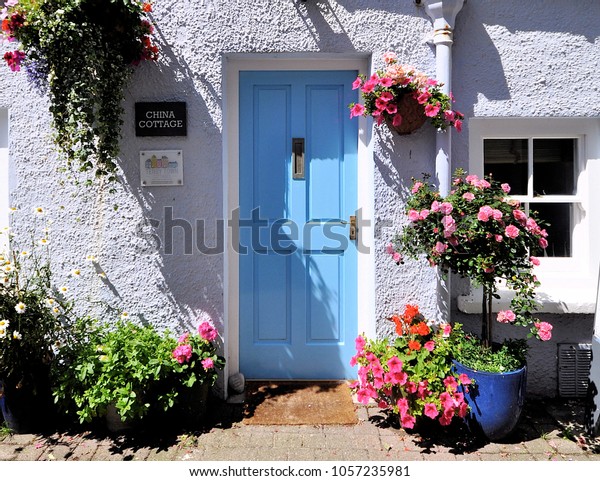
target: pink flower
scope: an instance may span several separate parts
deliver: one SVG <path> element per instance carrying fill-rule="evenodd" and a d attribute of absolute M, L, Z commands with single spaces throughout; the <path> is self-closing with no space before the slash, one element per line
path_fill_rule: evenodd
<path fill-rule="evenodd" d="M 387 362 L 390 372 L 400 372 L 402 369 L 403 364 L 401 360 L 396 356 L 392 356 Z"/>
<path fill-rule="evenodd" d="M 466 200 L 470 202 L 475 199 L 475 195 L 474 194 L 470 192 L 465 192 L 462 197 Z"/>
<path fill-rule="evenodd" d="M 453 376 L 449 375 L 443 381 L 446 388 L 453 392 L 457 389 L 458 385 L 456 378 Z"/>
<path fill-rule="evenodd" d="M 362 87 L 362 92 L 367 93 L 372 93 L 376 87 L 378 83 L 378 80 L 370 79 L 366 81 Z"/>
<path fill-rule="evenodd" d="M 352 108 L 350 114 L 350 118 L 363 115 L 365 111 L 365 107 L 361 104 L 355 104 Z"/>
<path fill-rule="evenodd" d="M 411 222 L 417 222 L 419 219 L 419 214 L 416 210 L 412 209 L 408 211 L 408 217 Z"/>
<path fill-rule="evenodd" d="M 384 379 L 385 383 L 389 383 L 393 385 L 397 384 L 402 386 L 407 383 L 408 376 L 405 372 L 401 371 L 391 371 L 384 374 Z"/>
<path fill-rule="evenodd" d="M 447 238 L 452 236 L 452 235 L 456 230 L 456 224 L 454 219 L 449 215 L 442 217 L 442 223 L 444 227 L 444 230 L 443 235 Z"/>
<path fill-rule="evenodd" d="M 394 252 L 392 256 L 393 261 L 399 263 L 402 261 L 402 257 L 400 253 L 396 252 Z"/>
<path fill-rule="evenodd" d="M 417 386 L 414 382 L 410 381 L 406 383 L 406 390 L 407 392 L 412 394 L 416 392 L 417 390 Z"/>
<path fill-rule="evenodd" d="M 425 343 L 423 347 L 429 351 L 432 352 L 435 348 L 435 342 L 430 340 Z"/>
<path fill-rule="evenodd" d="M 178 343 L 180 344 L 184 344 L 188 342 L 189 336 L 190 334 L 188 333 L 186 333 L 182 335 L 178 338 Z"/>
<path fill-rule="evenodd" d="M 207 359 L 202 360 L 201 365 L 202 363 L 203 368 L 208 371 L 210 369 L 214 368 L 214 362 L 211 358 L 207 358 Z"/>
<path fill-rule="evenodd" d="M 515 321 L 516 317 L 515 313 L 511 310 L 502 310 L 498 312 L 497 317 L 497 321 L 503 323 L 511 323 Z"/>
<path fill-rule="evenodd" d="M 178 363 L 182 364 L 189 361 L 192 355 L 192 347 L 188 344 L 183 344 L 178 346 L 173 350 L 172 355 L 177 361 Z"/>
<path fill-rule="evenodd" d="M 453 208 L 452 204 L 449 202 L 442 202 L 440 205 L 440 210 L 444 215 L 448 215 L 452 212 Z"/>
<path fill-rule="evenodd" d="M 461 373 L 459 376 L 459 380 L 462 385 L 469 385 L 471 384 L 471 380 L 466 373 Z"/>
<path fill-rule="evenodd" d="M 381 93 L 380 98 L 386 102 L 388 102 L 394 99 L 393 94 L 389 92 L 386 91 Z"/>
<path fill-rule="evenodd" d="M 534 266 L 538 266 L 540 265 L 540 261 L 537 257 L 533 256 L 530 257 L 530 261 Z"/>
<path fill-rule="evenodd" d="M 541 340 L 546 341 L 550 340 L 552 335 L 551 332 L 553 328 L 553 327 L 550 323 L 544 322 L 536 322 L 534 325 L 538 330 L 537 334 Z"/>
<path fill-rule="evenodd" d="M 510 225 L 506 227 L 505 231 L 505 235 L 510 238 L 512 239 L 516 238 L 519 234 L 519 230 L 516 226 L 512 225 Z"/>
<path fill-rule="evenodd" d="M 426 219 L 429 214 L 429 210 L 426 209 L 422 209 L 419 213 L 419 219 L 422 220 Z"/>
<path fill-rule="evenodd" d="M 448 392 L 443 392 L 440 396 L 439 398 L 443 408 L 446 409 L 453 409 L 454 407 L 454 399 L 452 395 Z"/>
<path fill-rule="evenodd" d="M 17 50 L 11 52 L 7 52 L 4 54 L 4 58 L 7 63 L 12 72 L 20 71 L 20 66 L 22 61 L 26 55 L 25 53 Z"/>
<path fill-rule="evenodd" d="M 502 183 L 501 186 L 502 190 L 506 193 L 508 194 L 510 192 L 511 188 L 509 184 L 507 183 Z"/>
<path fill-rule="evenodd" d="M 440 330 L 441 328 L 443 333 L 442 337 L 446 338 L 450 336 L 452 328 L 452 326 L 451 325 L 447 323 L 442 323 L 444 324 L 440 324 Z"/>
<path fill-rule="evenodd" d="M 415 182 L 411 191 L 414 194 L 416 194 L 418 190 L 422 187 L 423 187 L 423 182 Z"/>
<path fill-rule="evenodd" d="M 356 337 L 355 342 L 355 348 L 357 352 L 361 352 L 364 348 L 366 344 L 366 339 L 361 336 L 360 335 Z"/>
<path fill-rule="evenodd" d="M 431 205 L 431 212 L 437 212 L 440 210 L 440 206 L 441 204 L 436 200 L 434 200 Z"/>
<path fill-rule="evenodd" d="M 462 131 L 462 122 L 461 120 L 457 120 L 454 122 L 454 126 L 459 133 Z"/>
<path fill-rule="evenodd" d="M 503 238 L 503 236 L 499 234 L 495 234 L 494 237 L 497 243 L 498 242 L 502 242 Z"/>
<path fill-rule="evenodd" d="M 388 77 L 384 77 L 380 79 L 379 84 L 383 87 L 387 88 L 392 86 L 394 81 L 393 80 L 392 78 Z M 390 93 L 388 92 L 383 92 L 386 93 Z"/>
<path fill-rule="evenodd" d="M 426 116 L 431 117 L 435 117 L 439 113 L 440 107 L 438 102 L 436 105 L 433 105 L 427 104 L 424 109 L 425 113 Z"/>
<path fill-rule="evenodd" d="M 395 127 L 399 127 L 401 124 L 403 119 L 401 115 L 402 114 L 397 113 L 393 118 L 392 121 L 392 125 Z"/>
<path fill-rule="evenodd" d="M 405 398 L 400 398 L 397 402 L 397 406 L 399 410 L 400 415 L 402 416 L 407 413 L 408 409 L 409 409 L 408 400 Z"/>
<path fill-rule="evenodd" d="M 413 429 L 416 421 L 415 417 L 408 414 L 404 414 L 401 418 L 401 426 L 406 429 Z"/>
<path fill-rule="evenodd" d="M 479 179 L 476 175 L 472 174 L 467 176 L 466 175 L 465 181 L 471 185 L 476 186 L 479 181 Z"/>
<path fill-rule="evenodd" d="M 455 120 L 455 113 L 451 110 L 445 110 L 444 113 L 444 117 L 447 122 L 451 122 Z"/>
<path fill-rule="evenodd" d="M 388 64 L 393 63 L 397 60 L 397 54 L 393 52 L 389 51 L 387 52 L 385 52 L 382 57 L 383 57 L 384 62 Z"/>
<path fill-rule="evenodd" d="M 482 206 L 479 210 L 477 217 L 479 221 L 486 222 L 488 221 L 490 217 L 493 213 L 493 209 L 489 206 L 485 205 L 487 206 Z"/>
<path fill-rule="evenodd" d="M 201 337 L 209 342 L 213 341 L 217 338 L 218 334 L 216 330 L 209 321 L 203 321 L 198 327 L 198 331 Z"/>
<path fill-rule="evenodd" d="M 546 249 L 548 246 L 548 241 L 544 238 L 540 238 L 539 241 L 539 245 L 542 249 Z"/>
<path fill-rule="evenodd" d="M 438 241 L 435 245 L 434 247 L 434 251 L 438 254 L 441 254 L 447 250 L 448 245 Z"/>
<path fill-rule="evenodd" d="M 424 406 L 424 415 L 428 416 L 429 418 L 434 419 L 438 416 L 439 413 L 437 407 L 434 403 L 426 403 Z"/>
<path fill-rule="evenodd" d="M 391 102 L 389 103 L 388 103 L 385 109 L 390 115 L 393 115 L 398 111 L 397 104 Z"/>
<path fill-rule="evenodd" d="M 352 89 L 355 90 L 361 87 L 362 85 L 362 79 L 359 77 L 357 77 L 355 81 L 354 81 L 352 85 Z"/>
<path fill-rule="evenodd" d="M 431 96 L 431 94 L 427 91 L 426 91 L 422 93 L 417 97 L 417 100 L 419 104 L 423 104 L 427 102 Z"/>
<path fill-rule="evenodd" d="M 527 218 L 526 214 L 522 211 L 518 209 L 515 209 L 513 212 L 513 217 L 523 225 L 525 225 Z"/>
<path fill-rule="evenodd" d="M 497 209 L 493 209 L 492 212 L 492 218 L 493 216 L 494 220 L 499 221 L 502 219 L 503 215 L 501 211 Z"/>

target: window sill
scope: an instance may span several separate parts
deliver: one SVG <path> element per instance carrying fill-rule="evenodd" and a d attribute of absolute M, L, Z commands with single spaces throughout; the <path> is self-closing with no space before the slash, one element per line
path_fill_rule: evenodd
<path fill-rule="evenodd" d="M 549 285 L 544 288 L 538 288 L 536 292 L 537 299 L 541 306 L 537 312 L 543 313 L 564 314 L 595 314 L 597 289 L 594 282 L 590 282 L 587 287 L 579 286 L 573 286 L 567 287 L 557 284 L 553 286 Z M 477 289 L 473 288 L 471 293 L 467 295 L 462 295 L 457 297 L 457 306 L 459 311 L 468 314 L 481 314 L 482 310 L 482 288 Z M 493 299 L 493 312 L 510 308 L 510 302 L 513 296 L 513 292 L 507 289 L 500 288 L 498 292 L 500 299 Z"/>

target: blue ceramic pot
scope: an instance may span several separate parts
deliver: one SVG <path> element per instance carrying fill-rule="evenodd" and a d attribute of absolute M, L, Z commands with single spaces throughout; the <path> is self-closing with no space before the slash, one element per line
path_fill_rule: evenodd
<path fill-rule="evenodd" d="M 517 424 L 521 415 L 525 399 L 527 370 L 526 365 L 515 371 L 500 373 L 493 373 L 474 370 L 465 366 L 457 361 L 453 361 L 454 369 L 457 374 L 465 374 L 470 378 L 475 380 L 475 386 L 468 386 L 468 393 L 462 385 L 459 389 L 465 394 L 465 400 L 470 407 L 470 411 L 466 419 L 471 429 L 491 440 L 498 440 L 506 437 L 513 431 Z"/>

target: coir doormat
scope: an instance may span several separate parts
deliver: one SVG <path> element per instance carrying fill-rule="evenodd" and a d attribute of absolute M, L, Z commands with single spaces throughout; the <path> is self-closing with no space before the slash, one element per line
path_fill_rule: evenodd
<path fill-rule="evenodd" d="M 253 381 L 248 381 L 246 385 L 246 403 L 243 423 L 254 425 L 311 425 L 332 424 L 345 425 L 358 423 L 357 417 L 349 386 L 344 382 L 323 382 L 267 381 L 263 382 Z"/>

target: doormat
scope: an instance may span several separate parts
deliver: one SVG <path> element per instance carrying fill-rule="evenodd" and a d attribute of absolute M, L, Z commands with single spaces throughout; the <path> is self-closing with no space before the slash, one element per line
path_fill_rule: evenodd
<path fill-rule="evenodd" d="M 319 425 L 330 424 L 343 425 L 356 424 L 358 421 L 350 390 L 346 382 L 320 382 L 316 381 L 306 382 L 284 381 L 248 381 L 246 385 L 246 403 L 243 423 L 251 425 Z"/>

